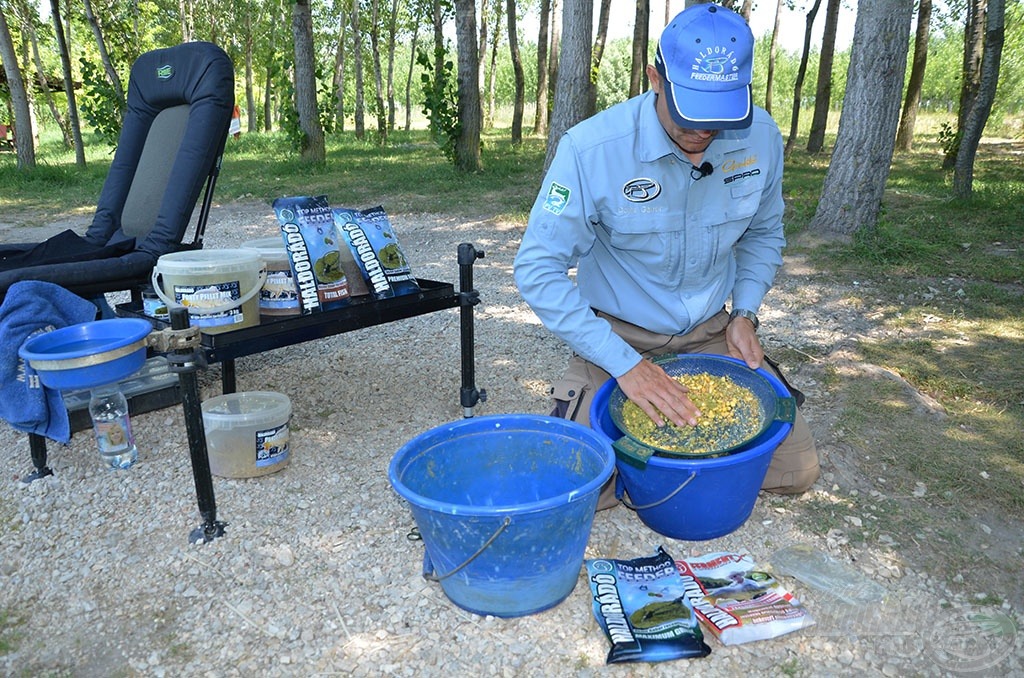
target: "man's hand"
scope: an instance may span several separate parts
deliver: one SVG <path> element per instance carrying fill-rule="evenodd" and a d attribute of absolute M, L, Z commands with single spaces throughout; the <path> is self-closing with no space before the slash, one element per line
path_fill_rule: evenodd
<path fill-rule="evenodd" d="M 758 338 L 752 321 L 743 317 L 734 317 L 728 324 L 726 330 L 726 340 L 729 352 L 732 357 L 742 360 L 753 370 L 761 367 L 764 356 L 764 352 Z"/>
<path fill-rule="evenodd" d="M 665 373 L 664 369 L 643 358 L 639 363 L 617 379 L 618 385 L 626 396 L 637 405 L 659 426 L 665 424 L 662 414 L 678 426 L 690 425 L 695 426 L 700 413 L 688 397 L 686 387 Z"/>

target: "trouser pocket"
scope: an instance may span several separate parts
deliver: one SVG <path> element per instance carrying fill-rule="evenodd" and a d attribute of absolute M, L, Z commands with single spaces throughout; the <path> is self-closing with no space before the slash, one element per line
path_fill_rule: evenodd
<path fill-rule="evenodd" d="M 553 405 L 552 416 L 576 421 L 580 414 L 581 406 L 584 400 L 584 395 L 587 391 L 587 383 L 585 379 L 567 377 L 552 383 L 551 394 Z"/>

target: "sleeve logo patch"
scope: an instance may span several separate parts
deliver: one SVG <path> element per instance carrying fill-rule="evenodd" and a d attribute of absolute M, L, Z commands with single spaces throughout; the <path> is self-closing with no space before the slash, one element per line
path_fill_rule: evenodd
<path fill-rule="evenodd" d="M 552 182 L 543 204 L 544 209 L 556 215 L 560 215 L 568 204 L 571 193 L 570 189 L 555 182 Z"/>

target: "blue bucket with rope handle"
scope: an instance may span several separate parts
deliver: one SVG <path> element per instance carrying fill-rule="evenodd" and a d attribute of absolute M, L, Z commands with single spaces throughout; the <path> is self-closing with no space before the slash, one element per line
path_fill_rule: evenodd
<path fill-rule="evenodd" d="M 611 477 L 615 464 L 615 455 L 606 437 L 573 421 L 540 415 L 514 414 L 474 417 L 436 427 L 413 438 L 395 453 L 389 467 L 389 479 L 395 491 L 408 502 L 424 545 L 424 577 L 438 582 L 450 601 L 475 614 L 511 617 L 533 614 L 557 605 L 571 593 L 577 582 L 602 485 Z"/>

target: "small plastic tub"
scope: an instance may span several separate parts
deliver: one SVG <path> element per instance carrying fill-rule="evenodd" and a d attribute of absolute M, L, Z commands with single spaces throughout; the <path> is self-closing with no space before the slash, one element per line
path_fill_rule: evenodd
<path fill-rule="evenodd" d="M 288 464 L 291 457 L 289 427 L 291 408 L 290 399 L 284 394 L 266 391 L 255 391 L 221 395 L 204 401 L 201 406 L 211 473 L 226 478 L 247 478 L 267 475 L 280 470 Z"/>

